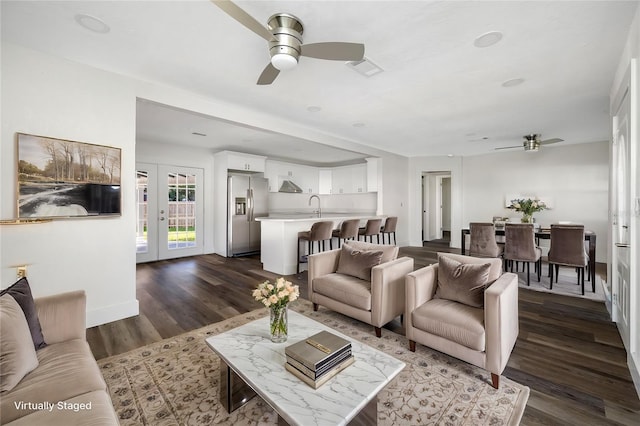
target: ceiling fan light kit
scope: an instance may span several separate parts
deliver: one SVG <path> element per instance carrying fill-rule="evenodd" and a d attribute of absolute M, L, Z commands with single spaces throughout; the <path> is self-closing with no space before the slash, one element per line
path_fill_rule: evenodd
<path fill-rule="evenodd" d="M 269 19 L 266 27 L 261 24 L 253 17 L 229 0 L 210 0 L 217 6 L 234 19 L 245 27 L 264 39 L 268 42 L 271 61 L 264 69 L 257 81 L 257 85 L 268 85 L 272 83 L 281 71 L 293 69 L 297 65 L 300 55 L 318 59 L 348 61 L 361 61 L 364 57 L 364 45 L 359 43 L 333 42 L 315 43 L 304 45 L 302 36 L 304 29 L 301 20 L 291 14 L 283 13 L 274 14 Z"/>
<path fill-rule="evenodd" d="M 267 27 L 272 33 L 276 40 L 269 41 L 269 46 L 271 58 L 271 63 L 277 70 L 284 71 L 292 69 L 297 65 L 301 50 L 303 26 L 300 20 L 294 16 L 289 14 L 280 13 L 273 15 L 269 18 Z"/>

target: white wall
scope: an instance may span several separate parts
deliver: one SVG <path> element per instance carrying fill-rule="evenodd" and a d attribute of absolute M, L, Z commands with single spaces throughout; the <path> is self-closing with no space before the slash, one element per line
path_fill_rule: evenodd
<path fill-rule="evenodd" d="M 192 147 L 173 145 L 142 140 L 137 140 L 135 151 L 136 162 L 187 167 L 203 169 L 204 175 L 203 197 L 204 209 L 204 232 L 203 253 L 214 253 L 213 231 L 213 206 L 214 192 L 213 153 L 208 149 Z"/>
<path fill-rule="evenodd" d="M 35 297 L 84 288 L 87 294 L 87 321 L 90 326 L 137 314 L 138 308 L 135 291 L 135 215 L 134 196 L 135 96 L 129 81 L 119 76 L 43 55 L 11 45 L 2 44 L 2 121 L 0 151 L 0 185 L 1 219 L 15 218 L 16 204 L 15 133 L 20 132 L 122 148 L 122 217 L 110 218 L 57 220 L 46 224 L 13 226 L 0 226 L 0 267 L 2 288 L 15 282 L 15 270 L 12 265 L 27 264 L 29 280 Z"/>
<path fill-rule="evenodd" d="M 410 227 L 409 220 L 410 204 L 409 187 L 407 184 L 409 177 L 409 160 L 405 157 L 389 154 L 381 155 L 380 164 L 378 167 L 378 214 L 398 217 L 396 236 L 397 246 L 403 246 L 408 245 L 410 236 L 409 231 Z"/>
<path fill-rule="evenodd" d="M 411 245 L 420 245 L 421 213 L 420 174 L 424 171 L 451 171 L 452 221 L 452 247 L 461 247 L 459 231 L 473 221 L 491 221 L 493 216 L 519 216 L 505 207 L 505 196 L 512 194 L 538 195 L 551 198 L 555 208 L 534 214 L 538 223 L 546 226 L 554 222 L 565 220 L 581 223 L 597 233 L 597 262 L 606 262 L 607 209 L 608 195 L 608 146 L 606 142 L 560 146 L 543 146 L 538 153 L 528 153 L 521 151 L 506 152 L 461 158 L 453 157 L 414 158 L 410 160 L 412 175 L 411 185 L 412 203 L 411 213 L 412 235 Z"/>

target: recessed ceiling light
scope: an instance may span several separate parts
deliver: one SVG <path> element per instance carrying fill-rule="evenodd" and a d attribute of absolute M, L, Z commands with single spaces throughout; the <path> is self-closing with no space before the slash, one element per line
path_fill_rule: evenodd
<path fill-rule="evenodd" d="M 521 84 L 525 81 L 523 78 L 515 78 L 503 82 L 502 85 L 504 87 L 512 87 L 517 86 Z"/>
<path fill-rule="evenodd" d="M 360 128 L 365 127 L 365 123 L 361 122 L 357 122 L 352 124 L 353 127 Z"/>
<path fill-rule="evenodd" d="M 322 110 L 322 108 L 318 106 L 308 106 L 307 109 L 310 112 L 318 112 Z"/>
<path fill-rule="evenodd" d="M 77 14 L 74 18 L 77 23 L 84 28 L 93 32 L 103 34 L 110 32 L 110 27 L 103 21 L 98 18 L 89 15 L 83 14 Z"/>
<path fill-rule="evenodd" d="M 206 134 L 197 132 L 192 132 L 193 135 L 202 136 L 202 137 L 207 136 Z"/>
<path fill-rule="evenodd" d="M 501 40 L 503 36 L 501 32 L 497 31 L 492 31 L 481 35 L 474 40 L 474 46 L 479 48 L 483 48 L 488 47 L 497 43 Z"/>
<path fill-rule="evenodd" d="M 454 157 L 454 154 L 447 154 L 447 157 L 452 158 L 450 157 Z"/>

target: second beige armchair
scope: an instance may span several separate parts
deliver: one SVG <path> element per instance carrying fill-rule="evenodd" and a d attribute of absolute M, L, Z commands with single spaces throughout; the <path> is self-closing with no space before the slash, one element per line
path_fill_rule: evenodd
<path fill-rule="evenodd" d="M 417 342 L 489 371 L 495 388 L 499 387 L 499 377 L 506 365 L 518 335 L 518 277 L 512 273 L 501 274 L 501 260 L 439 253 L 439 262 L 408 274 L 406 280 L 406 302 L 405 325 L 411 351 L 415 351 Z M 486 284 L 476 283 L 483 280 Z"/>
<path fill-rule="evenodd" d="M 404 313 L 405 299 L 405 276 L 413 270 L 414 260 L 408 257 L 397 258 L 398 246 L 380 245 L 354 241 L 348 241 L 338 250 L 327 251 L 309 256 L 308 288 L 309 297 L 316 311 L 320 305 L 358 320 L 374 326 L 376 336 L 381 337 L 381 327 Z"/>

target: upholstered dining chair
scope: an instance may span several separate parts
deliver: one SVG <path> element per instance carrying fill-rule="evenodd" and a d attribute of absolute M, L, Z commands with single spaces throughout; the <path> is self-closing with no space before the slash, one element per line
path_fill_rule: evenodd
<path fill-rule="evenodd" d="M 469 252 L 471 256 L 497 258 L 502 256 L 504 250 L 503 246 L 497 244 L 495 233 L 495 227 L 493 223 L 473 222 L 470 225 L 470 247 Z"/>
<path fill-rule="evenodd" d="M 511 271 L 513 271 L 513 261 L 526 263 L 527 285 L 530 286 L 530 262 L 534 262 L 538 280 L 540 283 L 541 267 L 541 258 L 542 252 L 540 248 L 535 245 L 535 238 L 534 225 L 523 223 L 505 223 L 505 245 L 503 257 L 505 261 L 505 272 L 507 269 L 507 263 L 511 264 Z"/>
<path fill-rule="evenodd" d="M 360 219 L 351 219 L 342 221 L 340 228 L 333 230 L 332 235 L 334 238 L 338 238 L 338 248 L 342 247 L 341 246 L 341 241 L 345 240 L 344 241 L 357 238 L 358 234 Z"/>
<path fill-rule="evenodd" d="M 581 285 L 581 292 L 584 296 L 584 275 L 585 267 L 588 265 L 589 257 L 585 249 L 584 240 L 584 226 L 575 224 L 551 224 L 550 247 L 548 255 L 550 282 L 550 290 L 553 286 L 554 276 L 554 270 L 555 268 L 556 282 L 560 266 L 577 268 L 578 276 L 578 284 Z M 595 288 L 594 283 L 591 284 Z"/>
<path fill-rule="evenodd" d="M 380 230 L 380 234 L 382 235 L 382 244 L 385 244 L 385 235 L 388 235 L 389 243 L 391 245 L 391 238 L 393 235 L 393 244 L 395 245 L 397 244 L 396 239 L 396 230 L 398 218 L 399 217 L 391 216 L 386 218 L 384 224 Z"/>
<path fill-rule="evenodd" d="M 397 258 L 399 250 L 398 246 L 373 244 L 359 241 L 346 241 L 340 249 L 309 255 L 308 290 L 309 298 L 315 310 L 322 306 L 373 326 L 377 337 L 381 337 L 381 327 L 404 313 L 405 301 L 405 276 L 413 270 L 414 260 L 408 257 Z"/>
<path fill-rule="evenodd" d="M 332 249 L 332 241 L 333 221 L 322 221 L 314 223 L 309 231 L 302 231 L 298 233 L 298 237 L 297 258 L 298 262 L 297 267 L 297 272 L 300 273 L 300 263 L 301 259 L 300 246 L 301 241 L 307 242 L 308 246 L 308 253 L 313 255 L 314 249 L 314 242 L 318 242 L 318 251 L 325 251 L 325 241 L 329 240 L 329 248 Z"/>
<path fill-rule="evenodd" d="M 519 333 L 518 310 L 518 277 L 512 273 L 502 273 L 501 259 L 480 258 L 446 253 L 438 253 L 438 262 L 410 273 L 406 277 L 406 297 L 405 320 L 406 336 L 409 340 L 409 350 L 415 351 L 417 342 L 489 371 L 495 388 L 499 388 L 499 378 L 507 363 Z"/>
<path fill-rule="evenodd" d="M 363 236 L 366 243 L 366 237 L 369 236 L 369 242 L 373 244 L 373 235 L 377 236 L 377 243 L 380 244 L 380 231 L 381 227 L 382 219 L 369 219 L 367 222 L 365 227 L 359 229 L 359 236 Z"/>

